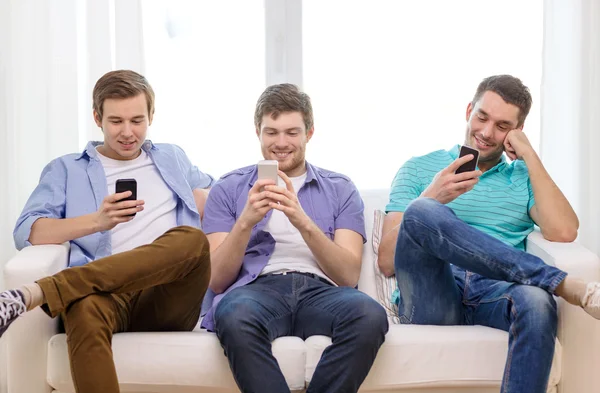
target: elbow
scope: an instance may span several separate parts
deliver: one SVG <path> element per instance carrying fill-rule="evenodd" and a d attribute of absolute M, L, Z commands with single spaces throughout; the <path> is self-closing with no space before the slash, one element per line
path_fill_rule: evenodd
<path fill-rule="evenodd" d="M 379 269 L 384 276 L 386 277 L 390 277 L 394 275 L 395 273 L 393 265 L 387 261 L 382 260 L 384 259 L 378 258 L 377 262 Z"/>
<path fill-rule="evenodd" d="M 222 294 L 222 293 L 226 291 L 227 288 L 224 286 L 217 283 L 213 280 L 211 280 L 209 284 L 209 289 L 216 295 Z"/>
<path fill-rule="evenodd" d="M 575 241 L 578 235 L 578 232 L 576 228 L 562 228 L 559 230 L 557 230 L 550 233 L 543 234 L 545 239 L 553 242 L 568 243 Z"/>

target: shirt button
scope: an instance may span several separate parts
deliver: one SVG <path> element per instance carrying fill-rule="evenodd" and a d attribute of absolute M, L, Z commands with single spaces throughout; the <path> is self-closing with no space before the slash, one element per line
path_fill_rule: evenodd
<path fill-rule="evenodd" d="M 270 254 L 271 253 L 266 253 L 267 258 Z"/>
<path fill-rule="evenodd" d="M 264 236 L 266 238 L 269 236 L 268 233 L 265 233 Z"/>
<path fill-rule="evenodd" d="M 255 278 L 256 276 L 256 274 L 252 274 L 252 278 Z"/>
<path fill-rule="evenodd" d="M 329 227 L 329 231 L 332 232 L 333 230 L 333 228 L 331 227 Z"/>

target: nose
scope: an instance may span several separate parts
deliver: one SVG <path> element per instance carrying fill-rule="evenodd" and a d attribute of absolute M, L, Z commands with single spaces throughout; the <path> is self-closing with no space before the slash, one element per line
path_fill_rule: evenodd
<path fill-rule="evenodd" d="M 287 137 L 285 133 L 278 133 L 276 141 L 276 146 L 279 147 L 283 147 L 287 146 Z"/>
<path fill-rule="evenodd" d="M 488 122 L 484 127 L 482 130 L 482 136 L 487 139 L 489 139 L 492 137 L 493 133 L 493 129 L 494 125 L 493 122 Z"/>
<path fill-rule="evenodd" d="M 121 131 L 122 136 L 127 137 L 133 135 L 132 128 L 132 126 L 130 122 L 125 121 L 123 124 L 123 127 Z"/>

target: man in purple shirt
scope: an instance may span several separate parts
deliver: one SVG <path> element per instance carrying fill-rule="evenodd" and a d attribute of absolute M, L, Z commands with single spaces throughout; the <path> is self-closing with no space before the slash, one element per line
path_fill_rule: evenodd
<path fill-rule="evenodd" d="M 238 169 L 222 177 L 211 190 L 206 205 L 203 227 L 210 243 L 212 272 L 209 292 L 205 304 L 209 307 L 201 326 L 216 332 L 227 356 L 236 381 L 242 392 L 289 392 L 288 386 L 271 350 L 271 342 L 279 336 L 297 336 L 304 339 L 314 335 L 332 336 L 332 345 L 325 350 L 306 392 L 356 392 L 366 376 L 388 329 L 386 314 L 381 306 L 367 295 L 355 289 L 359 278 L 363 243 L 365 239 L 363 203 L 355 186 L 346 176 L 316 167 L 305 161 L 305 149 L 314 132 L 312 109 L 309 97 L 294 85 L 282 84 L 268 87 L 258 100 L 255 113 L 255 127 L 264 158 L 279 162 L 279 183 L 258 177 L 256 165 Z"/>

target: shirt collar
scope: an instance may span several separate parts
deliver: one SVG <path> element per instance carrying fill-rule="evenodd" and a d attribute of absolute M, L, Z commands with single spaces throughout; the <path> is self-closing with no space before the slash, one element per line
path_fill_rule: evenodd
<path fill-rule="evenodd" d="M 87 157 L 92 158 L 97 158 L 98 154 L 96 147 L 105 144 L 101 141 L 91 141 L 90 140 L 83 151 L 76 159 L 77 160 Z M 142 149 L 147 153 L 151 150 L 157 150 L 158 148 L 153 144 L 151 140 L 147 139 L 142 145 Z"/>
<path fill-rule="evenodd" d="M 504 167 L 507 163 L 506 157 L 504 153 L 500 156 L 500 161 L 493 167 L 487 172 L 492 171 L 499 171 L 504 168 Z M 458 158 L 460 150 L 460 145 L 458 144 L 454 146 L 448 151 L 448 152 L 452 159 L 455 160 Z"/>

